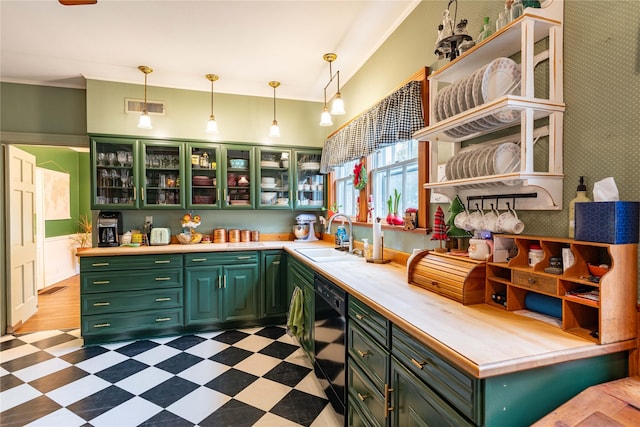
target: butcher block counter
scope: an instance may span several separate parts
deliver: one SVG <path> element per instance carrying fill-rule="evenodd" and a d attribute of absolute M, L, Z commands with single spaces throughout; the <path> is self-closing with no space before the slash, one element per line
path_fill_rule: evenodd
<path fill-rule="evenodd" d="M 637 347 L 636 339 L 603 345 L 599 345 L 563 331 L 557 326 L 484 304 L 464 305 L 408 283 L 406 267 L 397 263 L 381 264 L 367 263 L 365 259 L 354 255 L 348 255 L 350 261 L 326 262 L 315 262 L 297 252 L 295 248 L 322 247 L 332 247 L 325 242 L 303 243 L 275 241 L 263 242 L 104 248 L 94 248 L 78 253 L 80 257 L 180 254 L 211 252 L 283 250 L 316 271 L 322 274 L 404 330 L 420 342 L 438 352 L 461 370 L 477 378 L 485 378 L 572 361 L 628 351 Z"/>

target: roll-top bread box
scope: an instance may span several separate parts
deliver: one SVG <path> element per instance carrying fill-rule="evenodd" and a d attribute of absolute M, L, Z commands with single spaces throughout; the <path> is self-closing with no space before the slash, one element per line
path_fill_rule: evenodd
<path fill-rule="evenodd" d="M 486 262 L 453 255 L 442 254 L 424 250 L 411 258 L 407 267 L 408 273 L 408 282 L 412 284 L 457 301 L 465 305 L 483 303 L 485 299 Z"/>

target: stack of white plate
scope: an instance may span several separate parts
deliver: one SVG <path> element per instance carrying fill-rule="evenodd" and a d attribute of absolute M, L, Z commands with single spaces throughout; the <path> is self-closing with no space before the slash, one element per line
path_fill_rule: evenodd
<path fill-rule="evenodd" d="M 262 177 L 261 180 L 261 187 L 267 189 L 272 189 L 276 187 L 275 177 Z"/>
<path fill-rule="evenodd" d="M 440 121 L 459 114 L 463 112 L 506 95 L 519 93 L 520 87 L 520 65 L 508 58 L 497 58 L 490 63 L 477 70 L 466 77 L 455 82 L 441 90 L 436 97 L 434 107 L 435 121 Z M 505 123 L 511 123 L 519 118 L 519 110 L 501 110 L 494 114 L 463 124 L 445 132 L 450 137 L 463 137 L 479 132 L 492 129 Z"/>
<path fill-rule="evenodd" d="M 505 174 L 518 171 L 520 167 L 520 148 L 518 144 L 511 142 L 506 143 L 469 147 L 449 159 L 445 166 L 445 175 L 448 180 L 460 180 L 483 176 L 488 176 Z"/>

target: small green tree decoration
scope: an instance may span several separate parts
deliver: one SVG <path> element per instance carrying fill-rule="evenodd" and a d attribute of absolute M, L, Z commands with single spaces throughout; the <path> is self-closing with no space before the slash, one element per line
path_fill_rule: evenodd
<path fill-rule="evenodd" d="M 458 248 L 462 248 L 466 246 L 461 240 L 473 236 L 470 232 L 459 228 L 455 226 L 455 217 L 459 214 L 465 210 L 464 205 L 460 198 L 456 195 L 453 201 L 452 201 L 448 210 L 451 214 L 448 219 L 446 223 L 448 227 L 447 230 L 447 235 L 451 238 L 458 239 Z"/>

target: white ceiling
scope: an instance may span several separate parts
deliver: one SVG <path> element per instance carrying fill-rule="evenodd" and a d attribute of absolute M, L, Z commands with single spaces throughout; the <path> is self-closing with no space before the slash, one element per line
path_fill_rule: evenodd
<path fill-rule="evenodd" d="M 62 6 L 55 0 L 0 0 L 0 80 L 8 82 L 84 88 L 86 78 L 140 84 L 145 80 L 137 65 L 147 65 L 155 70 L 148 77 L 148 85 L 204 91 L 210 91 L 210 82 L 204 77 L 208 72 L 221 76 L 214 86 L 214 92 L 272 97 L 273 91 L 267 84 L 272 80 L 282 81 L 277 91 L 278 98 L 321 101 L 324 87 L 329 82 L 329 65 L 321 57 L 328 52 L 336 52 L 339 58 L 332 64 L 333 72 L 340 70 L 340 84 L 347 82 L 414 8 L 420 0 L 379 0 L 371 1 L 321 0 L 257 1 L 99 0 L 96 5 Z"/>

